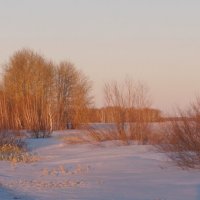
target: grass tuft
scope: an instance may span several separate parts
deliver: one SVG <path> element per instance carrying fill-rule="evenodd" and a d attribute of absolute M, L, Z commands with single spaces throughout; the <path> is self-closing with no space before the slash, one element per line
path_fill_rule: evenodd
<path fill-rule="evenodd" d="M 22 162 L 27 163 L 34 162 L 38 160 L 38 158 L 37 156 L 33 154 L 28 152 L 27 149 L 25 142 L 14 132 L 8 131 L 1 131 L 0 134 L 0 160 L 9 161 L 13 162 L 14 163 Z"/>

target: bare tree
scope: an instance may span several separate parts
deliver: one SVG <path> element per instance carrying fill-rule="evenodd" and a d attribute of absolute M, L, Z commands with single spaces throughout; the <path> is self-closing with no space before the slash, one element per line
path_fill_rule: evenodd
<path fill-rule="evenodd" d="M 65 125 L 70 123 L 73 127 L 73 128 L 77 128 L 81 123 L 85 123 L 87 120 L 87 110 L 90 105 L 92 101 L 92 99 L 90 95 L 91 87 L 91 83 L 88 78 L 82 73 L 75 68 L 71 63 L 67 62 L 61 62 L 57 69 L 56 82 L 56 86 L 57 108 L 57 116 L 56 123 L 58 127 L 62 129 L 67 127 Z"/>
<path fill-rule="evenodd" d="M 76 70 L 72 64 L 68 62 L 63 62 L 57 67 L 56 74 L 55 82 L 56 84 L 56 127 L 60 129 L 65 129 L 67 124 L 70 120 L 70 108 L 72 104 L 73 100 L 73 96 L 75 85 L 77 81 L 77 74 Z"/>
<path fill-rule="evenodd" d="M 7 97 L 7 102 L 10 98 L 10 107 L 15 108 L 14 111 L 8 110 L 9 113 L 17 113 L 17 116 L 12 116 L 14 121 L 18 121 L 21 127 L 35 132 L 43 131 L 43 133 L 47 132 L 51 132 L 52 128 L 52 112 L 51 108 L 54 82 L 54 71 L 53 64 L 46 61 L 43 57 L 32 51 L 27 49 L 22 50 L 17 52 L 10 58 L 10 61 L 5 69 L 3 84 L 4 82 L 4 90 Z M 38 137 L 38 135 L 35 136 Z"/>
<path fill-rule="evenodd" d="M 110 107 L 112 117 L 115 124 L 120 138 L 124 140 L 137 140 L 141 142 L 145 142 L 147 135 L 148 122 L 146 114 L 144 111 L 144 108 L 149 108 L 150 104 L 147 87 L 143 84 L 139 82 L 135 82 L 131 80 L 126 79 L 123 83 L 116 82 L 106 83 L 104 88 L 105 100 L 106 107 Z"/>
<path fill-rule="evenodd" d="M 89 119 L 89 109 L 93 104 L 93 97 L 91 94 L 92 85 L 90 80 L 89 79 L 86 75 L 79 71 L 78 74 L 78 79 L 75 87 L 74 94 L 73 102 L 72 106 L 72 110 L 71 110 L 73 114 L 72 117 L 72 124 L 74 128 L 78 128 L 83 124 L 87 123 Z"/>

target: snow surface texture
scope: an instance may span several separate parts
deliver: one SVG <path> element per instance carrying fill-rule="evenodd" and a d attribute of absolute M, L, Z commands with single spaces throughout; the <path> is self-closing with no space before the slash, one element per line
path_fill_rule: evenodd
<path fill-rule="evenodd" d="M 142 145 L 118 146 L 110 142 L 106 142 L 100 145 L 94 144 L 87 144 L 65 145 L 57 132 L 52 138 L 44 139 L 29 139 L 28 143 L 33 152 L 37 152 L 40 157 L 38 162 L 27 164 L 22 163 L 18 164 L 12 164 L 8 162 L 0 161 L 0 200 L 9 200 L 13 199 L 28 200 L 200 200 L 200 173 L 196 170 L 184 171 L 172 165 L 163 154 L 155 152 L 152 146 Z"/>

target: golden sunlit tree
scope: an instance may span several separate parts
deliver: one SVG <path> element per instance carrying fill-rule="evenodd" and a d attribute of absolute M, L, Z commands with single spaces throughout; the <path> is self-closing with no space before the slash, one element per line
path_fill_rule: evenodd
<path fill-rule="evenodd" d="M 62 62 L 58 65 L 56 65 L 46 59 L 33 51 L 28 49 L 23 49 L 16 52 L 10 59 L 8 63 L 5 67 L 3 79 L 0 94 L 0 103 L 1 107 L 0 112 L 0 123 L 1 127 L 7 127 L 7 129 L 23 129 L 30 130 L 33 134 L 34 137 L 45 137 L 49 136 L 53 129 L 65 129 L 69 123 L 75 128 L 79 127 L 82 123 L 87 123 L 87 112 L 92 100 L 90 93 L 91 89 L 91 84 L 88 78 L 83 73 L 78 70 L 70 62 Z"/>
<path fill-rule="evenodd" d="M 92 101 L 91 94 L 90 96 L 91 87 L 91 83 L 88 78 L 82 73 L 75 68 L 71 63 L 67 62 L 63 62 L 57 67 L 56 80 L 56 98 L 57 104 L 56 102 L 57 107 L 56 116 L 56 123 L 59 129 L 65 129 L 67 124 L 71 124 L 72 127 L 75 128 L 79 127 L 81 123 L 86 123 L 87 121 L 88 114 L 87 114 L 89 106 L 91 105 Z"/>
<path fill-rule="evenodd" d="M 52 117 L 53 113 L 51 107 L 52 109 L 52 98 L 54 90 L 54 69 L 52 63 L 46 61 L 43 57 L 32 51 L 27 49 L 23 49 L 23 50 L 16 52 L 10 59 L 9 63 L 6 65 L 3 79 L 4 87 L 6 98 L 10 100 L 14 110 L 11 112 L 17 113 L 17 116 L 14 117 L 18 124 L 16 128 L 22 128 L 27 129 L 33 131 L 36 138 L 41 136 L 38 134 L 42 134 L 42 137 L 46 137 L 52 130 Z"/>

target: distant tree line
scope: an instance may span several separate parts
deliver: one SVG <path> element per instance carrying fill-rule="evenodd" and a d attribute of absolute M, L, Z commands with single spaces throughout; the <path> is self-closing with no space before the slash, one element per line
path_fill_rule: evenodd
<path fill-rule="evenodd" d="M 23 49 L 14 53 L 14 54 L 4 68 L 2 80 L 0 87 L 0 129 L 10 129 L 19 130 L 24 129 L 32 131 L 35 135 L 35 137 L 46 137 L 55 129 L 62 129 L 66 128 L 66 125 L 70 123 L 74 128 L 78 128 L 80 124 L 88 121 L 88 109 L 92 102 L 92 98 L 90 94 L 91 88 L 91 83 L 88 78 L 80 71 L 76 69 L 74 65 L 68 62 L 63 62 L 56 64 L 46 59 L 42 56 L 28 49 Z"/>
<path fill-rule="evenodd" d="M 125 108 L 125 121 L 128 122 L 137 122 L 140 120 L 147 122 L 159 122 L 163 121 L 163 118 L 160 110 L 151 108 Z M 94 122 L 101 123 L 114 123 L 115 121 L 114 111 L 119 110 L 121 109 L 118 107 L 103 107 L 101 108 L 90 108 L 89 111 L 89 122 L 91 122 L 96 123 Z M 143 116 L 142 118 L 140 117 Z"/>

